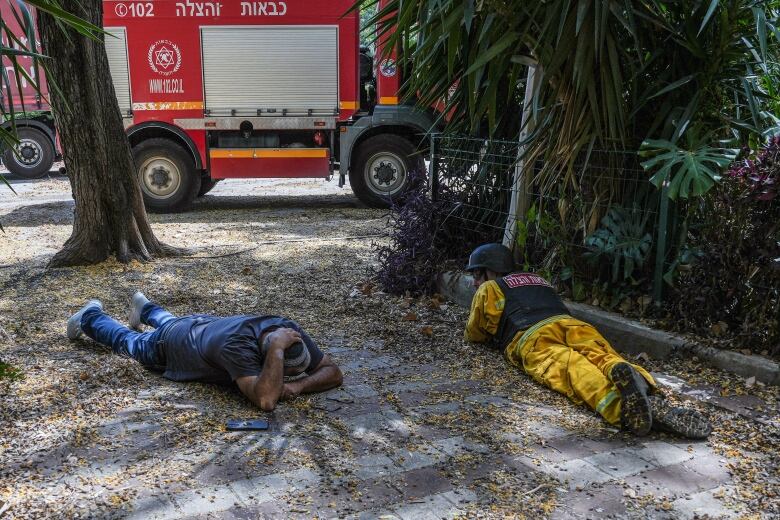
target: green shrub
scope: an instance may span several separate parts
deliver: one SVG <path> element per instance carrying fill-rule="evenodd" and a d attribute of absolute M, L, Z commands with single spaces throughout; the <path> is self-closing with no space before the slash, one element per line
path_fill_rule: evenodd
<path fill-rule="evenodd" d="M 766 350 L 773 355 L 780 354 L 780 137 L 774 137 L 760 151 L 749 153 L 747 158 L 734 163 L 722 181 L 693 211 L 687 246 L 681 253 L 684 257 L 675 273 L 674 286 L 667 304 L 680 329 L 719 334 L 726 332 L 739 340 L 740 346 L 759 352 Z"/>

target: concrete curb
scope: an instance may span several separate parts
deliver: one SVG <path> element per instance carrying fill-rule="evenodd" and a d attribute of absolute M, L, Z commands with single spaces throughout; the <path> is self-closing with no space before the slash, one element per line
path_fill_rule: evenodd
<path fill-rule="evenodd" d="M 633 320 L 627 319 L 620 315 L 577 302 L 565 301 L 572 315 L 595 326 L 616 349 L 632 355 L 644 353 L 653 358 L 665 359 L 674 354 L 694 355 L 711 366 L 746 378 L 754 376 L 757 380 L 769 385 L 780 386 L 780 364 L 764 357 L 745 354 L 703 346 L 671 333 L 653 329 Z M 463 273 L 444 272 L 440 274 L 437 281 L 439 292 L 450 300 L 466 308 L 470 307 L 475 290 L 472 285 L 472 277 Z"/>

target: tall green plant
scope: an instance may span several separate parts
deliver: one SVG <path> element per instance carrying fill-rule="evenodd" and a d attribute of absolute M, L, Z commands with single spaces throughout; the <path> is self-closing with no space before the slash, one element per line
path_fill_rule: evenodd
<path fill-rule="evenodd" d="M 544 193 L 566 183 L 576 185 L 578 165 L 595 149 L 636 149 L 648 139 L 677 143 L 693 127 L 700 127 L 718 139 L 758 135 L 771 121 L 758 73 L 765 71 L 778 46 L 778 2 L 754 0 L 626 0 L 551 0 L 543 3 L 518 0 L 391 0 L 370 22 L 380 22 L 381 31 L 396 30 L 389 39 L 400 48 L 402 58 L 411 62 L 413 73 L 404 84 L 405 95 L 428 107 L 445 99 L 448 131 L 508 137 L 516 132 L 521 83 L 527 64 L 538 64 L 544 79 L 532 102 L 536 126 L 527 139 L 528 160 L 543 159 L 538 181 Z M 683 170 L 672 167 L 670 177 Z"/>

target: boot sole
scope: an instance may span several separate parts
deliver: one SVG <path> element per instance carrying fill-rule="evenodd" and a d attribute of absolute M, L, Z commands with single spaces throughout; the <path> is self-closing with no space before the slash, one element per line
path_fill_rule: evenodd
<path fill-rule="evenodd" d="M 129 316 L 128 325 L 129 323 L 129 328 L 139 331 L 141 330 L 141 325 L 142 325 L 140 317 L 140 313 L 134 308 L 131 312 Z"/>
<path fill-rule="evenodd" d="M 678 435 L 692 439 L 706 439 L 712 431 L 712 426 L 708 419 L 697 411 L 692 409 L 672 407 L 666 403 L 662 404 L 654 405 L 654 421 L 653 428 L 657 430 Z"/>
<path fill-rule="evenodd" d="M 614 367 L 611 373 L 611 379 L 621 396 L 621 421 L 623 426 L 639 436 L 647 435 L 651 431 L 653 419 L 650 402 L 643 388 L 646 383 L 640 374 L 627 363 L 620 363 Z"/>

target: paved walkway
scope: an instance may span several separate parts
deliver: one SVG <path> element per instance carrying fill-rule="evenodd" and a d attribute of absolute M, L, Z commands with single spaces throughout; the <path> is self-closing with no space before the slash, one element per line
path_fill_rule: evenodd
<path fill-rule="evenodd" d="M 150 264 L 123 266 L 112 263 L 70 270 L 45 270 L 41 268 L 69 236 L 73 210 L 67 180 L 57 178 L 13 185 L 23 196 L 0 200 L 4 237 L 4 263 L 20 263 L 2 271 L 0 307 L 0 355 L 25 373 L 25 380 L 0 387 L 0 518 L 12 518 L 416 518 L 478 517 L 575 518 L 717 518 L 743 514 L 780 518 L 778 392 L 703 368 L 694 360 L 646 364 L 710 389 L 665 376 L 666 384 L 721 407 L 706 406 L 717 418 L 716 431 L 707 443 L 688 443 L 656 434 L 640 440 L 609 428 L 595 414 L 538 385 L 506 365 L 498 352 L 462 342 L 466 311 L 428 299 L 415 300 L 353 290 L 377 258 L 369 240 L 334 242 L 336 236 L 371 236 L 384 230 L 383 212 L 357 208 L 350 191 L 305 180 L 223 182 L 189 213 L 153 216 L 156 234 L 169 244 L 202 246 L 210 253 L 229 253 L 219 260 L 163 259 Z M 243 396 L 208 385 L 172 383 L 89 342 L 69 343 L 63 336 L 64 319 L 88 298 L 100 297 L 112 312 L 121 317 L 129 295 L 141 287 L 175 311 L 229 314 L 271 312 L 289 315 L 303 324 L 346 371 L 344 388 L 279 406 L 268 432 L 226 432 L 225 419 L 263 416 Z M 232 254 L 254 243 L 268 244 L 242 255 Z M 284 242 L 291 237 L 312 238 L 306 242 Z"/>
<path fill-rule="evenodd" d="M 307 401 L 308 409 L 282 405 L 274 415 L 271 431 L 225 433 L 229 448 L 216 453 L 190 453 L 188 462 L 201 464 L 198 487 L 173 493 L 141 494 L 134 502 L 132 519 L 200 518 L 357 518 L 410 519 L 470 517 L 486 513 L 507 513 L 506 504 L 521 498 L 526 516 L 534 517 L 534 511 L 562 518 L 650 517 L 661 518 L 733 517 L 738 513 L 727 506 L 731 488 L 727 461 L 704 443 L 691 443 L 655 436 L 638 441 L 617 432 L 590 436 L 560 425 L 562 412 L 543 403 L 530 404 L 491 394 L 484 381 L 456 380 L 436 366 L 413 367 L 430 381 L 409 381 L 410 370 L 393 357 L 366 351 L 331 348 L 348 375 L 344 387 Z M 137 409 L 121 411 L 113 434 L 129 434 L 136 450 L 149 443 L 156 426 L 143 402 L 156 396 L 144 393 Z M 268 473 L 262 459 L 286 460 L 290 469 Z M 317 431 L 306 431 L 307 415 L 330 420 Z M 495 426 L 495 417 L 501 417 L 506 428 Z M 478 434 L 464 436 L 464 425 Z"/>

